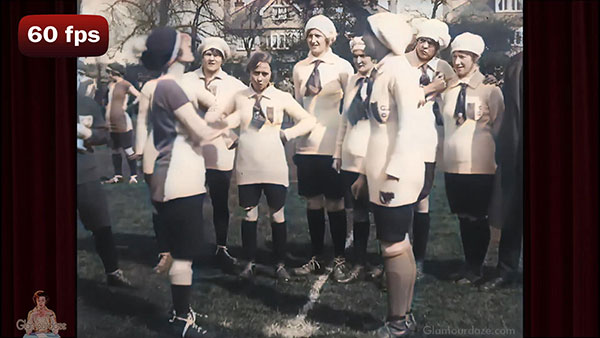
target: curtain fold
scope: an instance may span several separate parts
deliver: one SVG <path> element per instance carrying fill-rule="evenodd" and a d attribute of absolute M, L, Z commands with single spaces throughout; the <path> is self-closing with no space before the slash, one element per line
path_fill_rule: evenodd
<path fill-rule="evenodd" d="M 598 99 L 597 95 L 598 87 L 598 1 L 534 1 L 525 1 L 526 94 L 525 111 L 526 166 L 525 233 L 526 278 L 524 295 L 526 336 L 597 336 L 598 276 L 597 242 L 598 234 Z"/>
<path fill-rule="evenodd" d="M 75 85 L 76 64 L 74 58 L 31 58 L 21 55 L 17 45 L 18 22 L 23 16 L 37 14 L 76 14 L 77 1 L 2 1 L 2 125 L 2 333 L 3 337 L 21 337 L 25 332 L 16 330 L 16 320 L 25 318 L 34 305 L 32 298 L 34 291 L 44 289 L 50 297 L 48 307 L 56 313 L 58 321 L 67 324 L 67 331 L 60 331 L 61 337 L 74 337 L 76 330 L 76 263 L 75 228 L 76 224 L 75 191 Z"/>

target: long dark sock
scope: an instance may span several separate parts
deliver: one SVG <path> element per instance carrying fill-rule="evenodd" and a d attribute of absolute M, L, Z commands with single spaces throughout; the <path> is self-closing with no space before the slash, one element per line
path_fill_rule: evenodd
<path fill-rule="evenodd" d="M 213 222 L 215 230 L 216 240 L 217 245 L 226 246 L 227 242 L 229 221 L 228 193 L 229 189 L 229 181 L 227 177 L 216 182 L 210 182 L 210 193 L 213 209 Z"/>
<path fill-rule="evenodd" d="M 324 209 L 307 209 L 307 218 L 309 227 L 309 231 L 311 239 L 312 253 L 313 256 L 318 256 L 322 254 L 324 245 L 325 223 L 325 216 Z"/>
<path fill-rule="evenodd" d="M 122 158 L 120 153 L 116 154 L 112 154 L 112 160 L 114 168 L 114 171 L 115 175 L 122 175 Z"/>
<path fill-rule="evenodd" d="M 353 226 L 354 245 L 354 249 L 356 264 L 364 265 L 366 261 L 366 254 L 369 235 L 370 227 L 370 222 L 356 222 Z"/>
<path fill-rule="evenodd" d="M 473 261 L 475 272 L 480 271 L 486 256 L 489 244 L 490 238 L 490 230 L 488 218 L 483 218 L 473 222 L 473 230 L 474 234 L 473 243 Z"/>
<path fill-rule="evenodd" d="M 242 220 L 242 230 L 241 228 L 242 236 L 242 245 L 247 259 L 251 261 L 255 259 L 257 247 L 257 221 L 252 221 Z"/>
<path fill-rule="evenodd" d="M 415 258 L 416 262 L 423 262 L 425 258 L 429 232 L 430 226 L 430 218 L 429 213 L 424 213 L 414 212 L 413 233 L 414 238 L 413 241 L 413 251 Z"/>
<path fill-rule="evenodd" d="M 341 211 L 328 212 L 330 231 L 331 236 L 334 248 L 334 253 L 335 257 L 345 257 L 345 244 L 347 232 L 347 227 L 346 210 L 339 210 Z"/>
<path fill-rule="evenodd" d="M 112 232 L 111 227 L 103 227 L 93 231 L 93 233 L 96 250 L 102 261 L 105 269 L 105 273 L 111 273 L 118 269 L 118 257 L 114 241 Z"/>
<path fill-rule="evenodd" d="M 128 160 L 128 164 L 130 171 L 130 176 L 137 175 L 137 165 L 136 160 Z"/>
<path fill-rule="evenodd" d="M 189 311 L 191 296 L 191 286 L 185 285 L 171 285 L 172 297 L 173 305 L 177 316 L 184 318 L 186 318 L 186 315 Z"/>
<path fill-rule="evenodd" d="M 158 213 L 152 212 L 152 218 L 153 226 L 157 243 L 157 248 L 159 253 L 168 252 L 170 251 L 169 247 L 169 242 L 168 235 L 169 233 L 164 225 L 160 221 L 160 217 Z"/>
<path fill-rule="evenodd" d="M 473 265 L 473 226 L 471 221 L 467 218 L 459 217 L 460 230 L 460 234 L 464 252 L 465 261 L 469 267 Z"/>
<path fill-rule="evenodd" d="M 271 223 L 272 231 L 272 235 L 274 251 L 274 256 L 277 263 L 284 263 L 285 261 L 286 250 L 287 236 L 287 232 L 286 221 L 279 223 L 274 223 L 276 222 Z"/>

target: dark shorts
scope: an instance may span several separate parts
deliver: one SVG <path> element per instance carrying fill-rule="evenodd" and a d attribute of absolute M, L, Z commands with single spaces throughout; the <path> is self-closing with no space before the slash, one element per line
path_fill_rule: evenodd
<path fill-rule="evenodd" d="M 110 144 L 112 149 L 118 149 L 122 148 L 125 149 L 133 147 L 133 130 L 130 130 L 130 131 L 122 133 L 118 133 L 112 132 L 110 134 L 111 140 Z"/>
<path fill-rule="evenodd" d="M 238 185 L 239 195 L 239 203 L 241 207 L 245 208 L 257 206 L 263 191 L 266 197 L 268 206 L 274 210 L 280 210 L 285 204 L 287 189 L 285 186 L 276 184 L 248 184 L 246 185 Z"/>
<path fill-rule="evenodd" d="M 477 217 L 487 216 L 491 200 L 494 183 L 494 175 L 486 174 L 461 174 L 445 173 L 445 181 L 446 193 L 452 213 L 459 214 L 466 214 Z"/>
<path fill-rule="evenodd" d="M 156 202 L 155 205 L 162 224 L 166 229 L 167 240 L 171 254 L 173 258 L 182 259 L 192 259 L 199 255 L 202 247 L 203 233 L 203 201 L 206 194 L 201 194 L 192 196 L 180 198 L 164 202 Z"/>
<path fill-rule="evenodd" d="M 425 162 L 425 176 L 424 185 L 418 197 L 417 202 L 418 202 L 429 196 L 430 193 L 433 185 L 435 173 L 435 167 L 436 163 L 435 162 L 429 163 L 430 162 Z"/>
<path fill-rule="evenodd" d="M 309 198 L 322 195 L 329 199 L 339 199 L 344 197 L 344 192 L 341 174 L 337 173 L 332 167 L 333 160 L 332 156 L 326 155 L 312 155 L 296 154 L 293 158 L 297 167 L 298 185 L 299 195 Z"/>
<path fill-rule="evenodd" d="M 100 181 L 96 180 L 77 185 L 77 207 L 80 219 L 85 229 L 93 232 L 101 228 L 111 226 L 106 197 L 105 193 L 102 189 Z"/>
<path fill-rule="evenodd" d="M 353 172 L 346 171 L 342 170 L 341 173 L 345 194 L 350 196 L 352 203 L 352 208 L 359 210 L 369 210 L 369 205 L 368 194 L 363 195 L 356 199 L 355 200 L 350 191 L 353 183 L 356 181 L 360 174 Z"/>
<path fill-rule="evenodd" d="M 376 228 L 377 239 L 388 242 L 399 242 L 404 240 L 407 233 L 412 225 L 413 219 L 413 210 L 414 204 L 412 204 L 396 207 L 384 207 L 371 203 L 371 210 L 373 214 Z"/>

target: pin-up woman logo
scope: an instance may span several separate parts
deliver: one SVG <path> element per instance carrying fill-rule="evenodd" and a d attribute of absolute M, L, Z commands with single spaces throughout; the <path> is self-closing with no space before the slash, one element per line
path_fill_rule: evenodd
<path fill-rule="evenodd" d="M 49 302 L 49 298 L 43 290 L 39 290 L 34 293 L 33 300 L 36 307 L 28 312 L 27 320 L 19 319 L 16 324 L 18 330 L 23 330 L 27 331 L 23 338 L 38 338 L 42 337 L 53 338 L 61 338 L 58 334 L 59 330 L 66 330 L 66 324 L 57 322 L 55 313 L 45 306 Z"/>

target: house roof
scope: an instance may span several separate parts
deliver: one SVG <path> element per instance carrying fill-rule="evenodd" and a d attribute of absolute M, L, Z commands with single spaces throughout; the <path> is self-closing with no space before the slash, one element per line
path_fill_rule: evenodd
<path fill-rule="evenodd" d="M 277 0 L 252 0 L 243 6 L 233 11 L 230 15 L 230 21 L 228 25 L 230 29 L 250 29 L 261 28 L 262 24 L 262 16 L 266 10 L 277 2 Z M 281 2 L 285 3 L 299 14 L 301 14 L 301 8 L 296 4 L 288 0 L 281 0 Z"/>

